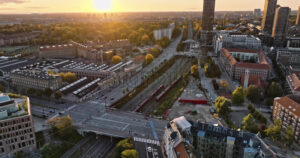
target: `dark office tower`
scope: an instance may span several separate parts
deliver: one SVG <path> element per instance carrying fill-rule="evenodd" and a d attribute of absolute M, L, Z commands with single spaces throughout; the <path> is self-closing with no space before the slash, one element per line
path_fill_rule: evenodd
<path fill-rule="evenodd" d="M 288 26 L 289 22 L 288 23 L 289 17 L 291 10 L 289 7 L 278 7 L 275 14 L 273 27 L 272 36 L 274 39 L 274 44 L 278 46 L 282 46 L 282 44 L 278 44 L 285 41 L 288 30 Z"/>
<path fill-rule="evenodd" d="M 300 5 L 299 8 L 296 21 L 296 25 L 300 26 Z"/>
<path fill-rule="evenodd" d="M 213 26 L 214 22 L 215 6 L 215 0 L 204 0 L 203 9 L 202 21 L 202 25 L 201 40 L 207 44 L 205 45 L 211 45 L 213 36 Z"/>
<path fill-rule="evenodd" d="M 204 0 L 203 8 L 202 23 L 202 30 L 208 31 L 212 31 L 213 29 L 214 20 L 215 4 L 215 0 Z"/>
<path fill-rule="evenodd" d="M 277 5 L 277 0 L 265 0 L 264 12 L 263 16 L 262 25 L 262 31 L 264 31 L 266 33 L 271 34 L 272 32 L 273 25 L 274 21 L 274 17 Z"/>

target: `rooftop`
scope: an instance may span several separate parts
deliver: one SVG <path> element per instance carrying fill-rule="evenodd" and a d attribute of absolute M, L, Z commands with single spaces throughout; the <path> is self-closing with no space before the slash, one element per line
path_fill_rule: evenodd
<path fill-rule="evenodd" d="M 290 74 L 292 75 L 287 76 L 287 79 L 289 83 L 292 87 L 294 91 L 300 91 L 300 81 L 298 76 L 294 73 Z"/>
<path fill-rule="evenodd" d="M 273 101 L 278 103 L 286 109 L 290 111 L 292 113 L 297 116 L 300 116 L 300 104 L 294 100 L 287 96 L 279 98 L 277 98 L 273 99 L 275 100 Z"/>

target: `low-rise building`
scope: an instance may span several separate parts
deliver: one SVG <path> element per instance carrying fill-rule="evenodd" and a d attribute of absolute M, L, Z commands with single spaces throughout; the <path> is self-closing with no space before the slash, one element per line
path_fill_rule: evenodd
<path fill-rule="evenodd" d="M 240 81 L 244 75 L 248 72 L 249 72 L 249 76 L 255 76 L 263 80 L 267 80 L 268 79 L 271 72 L 271 67 L 267 61 L 265 56 L 263 52 L 260 50 L 237 49 L 231 48 L 222 48 L 221 50 L 220 59 L 220 63 L 224 68 L 226 72 L 232 79 Z"/>
<path fill-rule="evenodd" d="M 21 44 L 27 42 L 28 42 L 32 39 L 33 39 L 39 36 L 40 34 L 40 32 L 34 31 L 35 32 L 25 33 L 21 33 L 9 35 L 0 34 L 0 46 L 10 45 L 15 44 Z"/>
<path fill-rule="evenodd" d="M 273 109 L 273 113 L 272 116 L 274 120 L 277 119 L 278 119 L 282 122 L 282 126 L 283 128 L 287 128 L 288 126 L 292 126 L 294 133 L 295 140 L 299 143 L 300 143 L 300 96 L 294 95 L 289 95 L 291 96 L 287 96 L 279 98 L 279 97 L 274 99 Z"/>
<path fill-rule="evenodd" d="M 12 157 L 18 152 L 28 152 L 32 151 L 36 149 L 36 142 L 35 138 L 34 127 L 31 112 L 29 98 L 25 97 L 16 98 L 12 99 L 6 94 L 1 93 L 0 96 L 0 157 Z"/>
<path fill-rule="evenodd" d="M 296 95 L 300 95 L 300 81 L 298 76 L 294 73 L 291 73 L 293 74 L 287 76 L 286 79 L 287 82 L 289 86 L 291 93 Z"/>
<path fill-rule="evenodd" d="M 214 36 L 214 47 L 215 53 L 216 53 L 220 52 L 222 48 L 234 48 L 251 49 L 260 49 L 262 44 L 261 45 L 261 40 L 257 37 L 250 35 L 243 35 L 234 33 L 226 32 L 220 32 Z"/>
<path fill-rule="evenodd" d="M 12 81 L 12 85 L 17 87 L 19 88 L 30 89 L 30 88 L 43 90 L 49 88 L 52 90 L 56 90 L 60 88 L 62 85 L 62 80 L 61 76 L 57 75 L 48 75 L 47 73 L 43 72 L 25 71 L 19 70 L 15 70 L 10 73 L 10 77 Z"/>
<path fill-rule="evenodd" d="M 77 56 L 77 51 L 75 45 L 71 44 L 64 44 L 62 45 L 57 45 L 47 46 L 43 46 L 39 47 L 39 58 L 52 59 L 63 59 L 76 58 Z"/>

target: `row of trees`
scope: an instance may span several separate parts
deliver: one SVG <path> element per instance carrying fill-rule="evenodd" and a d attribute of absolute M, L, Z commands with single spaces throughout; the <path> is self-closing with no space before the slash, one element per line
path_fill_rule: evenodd
<path fill-rule="evenodd" d="M 128 139 L 121 140 L 121 141 L 117 143 L 116 147 L 112 156 L 112 157 L 117 158 L 138 158 L 138 153 L 134 148 L 133 150 L 134 145 L 133 144 L 133 140 L 132 138 L 128 138 Z"/>

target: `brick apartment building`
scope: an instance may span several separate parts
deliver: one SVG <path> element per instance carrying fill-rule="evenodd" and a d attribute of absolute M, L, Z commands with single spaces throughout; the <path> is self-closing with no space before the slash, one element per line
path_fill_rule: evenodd
<path fill-rule="evenodd" d="M 299 143 L 300 143 L 300 96 L 294 95 L 290 95 L 292 96 L 287 96 L 279 98 L 275 98 L 274 100 L 273 109 L 273 114 L 272 116 L 274 120 L 276 119 L 280 119 L 282 123 L 282 127 L 285 128 L 286 128 L 291 125 L 293 127 L 295 140 Z"/>

